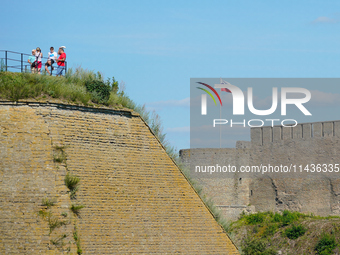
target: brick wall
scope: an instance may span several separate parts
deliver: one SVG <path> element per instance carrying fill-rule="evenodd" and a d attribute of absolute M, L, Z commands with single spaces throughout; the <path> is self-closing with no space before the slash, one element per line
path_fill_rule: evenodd
<path fill-rule="evenodd" d="M 162 146 L 139 116 L 131 112 L 89 108 L 59 104 L 25 103 L 14 104 L 4 101 L 0 105 L 0 202 L 0 254 L 76 254 L 77 248 L 73 235 L 77 233 L 83 254 L 173 254 L 177 253 L 196 254 L 238 254 L 237 250 L 174 163 L 167 155 Z M 67 172 L 80 177 L 80 186 L 75 199 L 70 199 L 68 190 L 64 183 L 64 178 Z M 66 224 L 56 228 L 50 233 L 50 223 L 38 213 L 42 210 L 49 213 Z M 71 204 L 85 205 L 77 217 L 70 211 Z M 57 202 L 50 209 L 41 204 L 44 197 Z M 61 149 L 67 158 L 61 162 L 55 162 L 56 155 Z M 53 245 L 50 240 L 56 241 L 62 237 L 61 244 Z"/>

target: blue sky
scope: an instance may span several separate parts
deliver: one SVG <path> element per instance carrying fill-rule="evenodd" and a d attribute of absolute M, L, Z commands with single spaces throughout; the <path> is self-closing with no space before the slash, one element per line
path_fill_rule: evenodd
<path fill-rule="evenodd" d="M 340 1 L 199 1 L 96 1 L 7 1 L 1 0 L 1 19 L 3 24 L 0 28 L 0 49 L 30 53 L 31 49 L 39 46 L 46 56 L 50 46 L 58 47 L 65 44 L 69 67 L 76 67 L 80 65 L 84 68 L 101 72 L 107 77 L 115 77 L 119 82 L 124 81 L 127 93 L 136 103 L 145 104 L 151 110 L 155 109 L 161 118 L 170 143 L 178 149 L 190 147 L 189 134 L 190 116 L 189 112 L 190 78 L 249 77 L 339 77 L 340 63 Z M 328 118 L 340 120 L 337 109 Z"/>

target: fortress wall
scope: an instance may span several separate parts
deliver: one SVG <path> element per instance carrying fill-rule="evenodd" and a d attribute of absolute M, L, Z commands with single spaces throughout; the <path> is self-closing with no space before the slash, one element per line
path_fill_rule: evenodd
<path fill-rule="evenodd" d="M 0 242 L 0 250 L 2 254 L 62 254 L 68 247 L 72 253 L 76 254 L 76 245 L 73 240 L 73 234 L 76 226 L 83 254 L 150 254 L 154 253 L 219 254 L 238 254 L 235 247 L 197 195 L 174 163 L 167 155 L 162 146 L 139 116 L 127 111 L 119 111 L 52 104 L 29 103 L 15 104 L 4 102 L 0 106 L 0 214 L 0 233 L 3 238 Z M 57 203 L 51 210 L 58 219 L 67 221 L 67 225 L 55 229 L 49 236 L 49 224 L 38 215 L 39 210 L 45 207 L 41 205 L 42 198 L 56 199 Z M 67 171 L 81 178 L 81 185 L 77 193 L 76 200 L 70 200 L 64 180 Z M 56 146 L 65 150 L 67 160 L 61 163 L 53 162 Z M 65 245 L 60 248 L 51 244 L 50 240 L 66 233 Z M 85 206 L 80 212 L 79 218 L 70 211 L 71 204 L 81 204 Z M 60 214 L 64 212 L 69 213 L 65 219 Z"/>
<path fill-rule="evenodd" d="M 281 127 L 283 126 L 265 127 L 251 128 L 251 143 L 255 145 L 263 145 L 268 144 L 274 142 L 279 142 L 283 140 L 310 139 L 316 137 L 340 137 L 340 121 L 328 121 L 326 122 L 304 123 L 298 124 L 294 127 Z"/>
<path fill-rule="evenodd" d="M 205 192 L 214 200 L 216 204 L 231 207 L 237 204 L 238 209 L 232 209 L 234 213 L 226 212 L 225 216 L 230 219 L 235 219 L 234 215 L 240 213 L 239 209 L 243 206 L 244 210 L 269 211 L 281 211 L 285 209 L 324 216 L 331 215 L 340 215 L 340 179 L 334 174 L 318 174 L 310 172 L 296 173 L 292 172 L 270 177 L 266 174 L 249 174 L 242 176 L 238 173 L 234 174 L 233 178 L 226 178 L 222 175 L 215 175 L 215 179 L 208 176 L 198 176 Z M 325 164 L 334 166 L 340 163 L 339 159 L 340 147 L 340 121 L 332 121 L 328 122 L 321 122 L 300 124 L 295 127 L 267 127 L 251 129 L 251 145 L 244 142 L 238 142 L 235 149 L 200 149 L 182 150 L 181 159 L 189 165 L 194 172 L 192 166 L 198 164 L 212 165 L 217 164 L 234 165 L 238 169 L 242 166 L 289 166 L 296 167 L 298 171 L 301 165 L 303 170 L 307 165 L 310 170 L 312 165 Z M 242 186 L 236 182 L 242 177 Z"/>
<path fill-rule="evenodd" d="M 284 173 L 273 177 L 266 180 L 262 180 L 260 175 L 253 179 L 250 189 L 253 194 L 250 198 L 250 204 L 255 205 L 257 211 L 276 210 L 282 210 L 286 209 L 325 216 L 333 214 L 340 215 L 340 203 L 339 196 L 334 193 L 334 187 L 338 187 L 339 180 L 335 173 L 318 173 L 315 171 L 311 172 L 312 164 L 316 167 L 317 165 L 322 166 L 325 164 L 333 166 L 339 164 L 340 140 L 334 128 L 338 122 L 328 122 L 303 124 L 293 128 L 282 128 L 282 130 L 290 130 L 293 138 L 289 138 L 271 142 L 265 142 L 261 145 L 253 144 L 250 151 L 249 165 L 254 166 L 286 166 L 292 169 L 290 173 Z M 265 128 L 263 132 L 267 131 L 272 128 Z M 262 178 L 267 178 L 266 173 Z M 313 134 L 308 137 L 307 134 Z M 299 172 L 302 167 L 302 173 Z M 309 169 L 308 172 L 303 169 Z M 295 166 L 296 172 L 293 171 Z"/>

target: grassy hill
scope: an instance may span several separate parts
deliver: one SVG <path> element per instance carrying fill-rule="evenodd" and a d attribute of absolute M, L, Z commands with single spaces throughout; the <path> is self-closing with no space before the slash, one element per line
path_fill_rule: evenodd
<path fill-rule="evenodd" d="M 64 77 L 55 77 L 47 75 L 43 75 L 27 73 L 16 73 L 0 71 L 0 99 L 4 99 L 12 101 L 30 101 L 49 102 L 94 107 L 104 107 L 116 109 L 129 109 L 139 113 L 144 120 L 149 126 L 153 132 L 158 138 L 165 148 L 167 152 L 173 159 L 177 159 L 177 154 L 173 148 L 166 139 L 166 135 L 163 132 L 161 122 L 159 115 L 154 112 L 150 112 L 146 110 L 145 105 L 138 105 L 125 94 L 124 89 L 120 89 L 118 83 L 114 78 L 110 79 L 104 80 L 100 72 L 96 73 L 79 67 L 74 70 L 70 67 Z"/>
<path fill-rule="evenodd" d="M 238 221 L 234 222 L 230 225 L 228 230 L 229 234 L 242 252 L 242 254 L 249 255 L 301 254 L 318 254 L 322 255 L 335 254 L 339 254 L 340 232 L 340 217 L 336 216 L 322 217 L 295 212 L 285 211 L 282 213 L 277 213 L 267 212 L 248 215 L 243 214 Z"/>
<path fill-rule="evenodd" d="M 65 76 L 66 77 L 53 77 L 53 76 L 24 73 L 0 72 L 0 98 L 15 101 L 26 99 L 43 100 L 43 101 L 48 99 L 55 101 L 86 106 L 103 106 L 117 108 L 124 107 L 132 109 L 136 106 L 132 102 L 124 93 L 124 91 L 119 91 L 118 84 L 114 78 L 104 81 L 101 74 L 85 70 L 81 68 L 78 68 L 74 71 L 70 68 Z"/>

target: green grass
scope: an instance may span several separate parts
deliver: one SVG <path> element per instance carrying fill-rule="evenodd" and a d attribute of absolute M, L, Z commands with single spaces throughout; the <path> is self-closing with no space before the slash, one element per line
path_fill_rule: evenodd
<path fill-rule="evenodd" d="M 66 77 L 55 77 L 43 75 L 24 73 L 0 72 L 0 98 L 15 101 L 22 99 L 34 99 L 48 97 L 61 100 L 67 103 L 72 103 L 85 106 L 94 105 L 100 101 L 102 105 L 114 107 L 128 107 L 131 103 L 129 98 L 123 93 L 118 91 L 118 84 L 114 79 L 110 80 L 104 81 L 101 74 L 79 68 L 74 69 L 70 68 L 65 76 Z M 105 100 L 98 100 L 98 95 L 97 91 L 88 91 L 85 84 L 90 84 L 93 82 L 101 82 L 110 88 L 108 97 L 105 97 Z"/>
<path fill-rule="evenodd" d="M 276 255 L 277 253 L 275 249 L 273 248 L 267 248 L 267 243 L 263 240 L 256 239 L 254 240 L 246 239 L 243 244 L 242 246 L 242 250 L 244 255 Z"/>
<path fill-rule="evenodd" d="M 261 212 L 248 215 L 243 213 L 237 221 L 231 223 L 228 230 L 228 234 L 232 237 L 236 245 L 241 248 L 241 254 L 275 254 L 275 251 L 281 250 L 285 254 L 320 254 L 325 255 L 330 254 L 334 254 L 333 251 L 337 246 L 340 239 L 340 218 L 336 216 L 330 216 L 324 217 L 285 210 L 282 212 Z M 330 233 L 328 235 L 323 233 Z"/>

